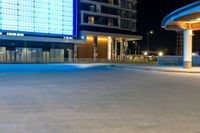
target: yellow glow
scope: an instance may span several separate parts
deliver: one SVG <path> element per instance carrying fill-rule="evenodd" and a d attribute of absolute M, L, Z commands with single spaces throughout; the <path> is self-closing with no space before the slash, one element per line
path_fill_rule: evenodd
<path fill-rule="evenodd" d="M 108 41 L 108 37 L 104 37 L 100 36 L 98 37 L 98 41 Z"/>
<path fill-rule="evenodd" d="M 200 21 L 200 20 L 193 20 L 191 21 L 186 21 L 184 22 L 190 24 L 199 23 Z"/>
<path fill-rule="evenodd" d="M 86 40 L 87 38 L 87 41 L 88 44 L 93 44 L 94 42 L 94 37 L 92 36 L 87 36 Z"/>
<path fill-rule="evenodd" d="M 87 40 L 94 40 L 93 36 L 87 36 Z"/>

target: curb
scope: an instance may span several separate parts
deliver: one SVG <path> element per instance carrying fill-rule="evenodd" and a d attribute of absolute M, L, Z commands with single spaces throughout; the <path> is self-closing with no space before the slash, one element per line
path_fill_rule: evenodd
<path fill-rule="evenodd" d="M 143 70 L 157 71 L 162 72 L 168 72 L 181 73 L 189 73 L 200 74 L 200 71 L 188 71 L 174 70 L 167 70 L 159 69 L 147 68 L 143 68 Z M 139 69 L 138 67 L 137 69 Z"/>
<path fill-rule="evenodd" d="M 181 70 L 172 70 L 160 68 L 151 68 L 144 66 L 123 66 L 111 65 L 114 67 L 122 68 L 126 68 L 131 69 L 132 68 L 142 70 L 150 71 L 165 72 L 181 73 L 187 73 L 200 74 L 200 71 L 195 71 L 185 70 L 187 71 Z"/>

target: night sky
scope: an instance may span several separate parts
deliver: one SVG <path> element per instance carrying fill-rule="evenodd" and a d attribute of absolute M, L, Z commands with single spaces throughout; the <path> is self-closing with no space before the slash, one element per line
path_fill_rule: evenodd
<path fill-rule="evenodd" d="M 140 46 L 144 48 L 146 47 L 146 34 L 148 30 L 153 30 L 155 31 L 154 35 L 151 35 L 150 40 L 150 50 L 157 50 L 166 49 L 168 50 L 168 54 L 173 54 L 175 49 L 176 43 L 176 33 L 172 31 L 167 31 L 161 28 L 161 22 L 164 17 L 173 11 L 181 7 L 194 2 L 198 0 L 195 0 L 149 0 L 138 0 L 137 10 L 138 10 L 137 18 L 138 20 L 137 27 L 138 33 L 136 34 L 143 35 L 144 39 L 144 40 L 139 42 Z"/>

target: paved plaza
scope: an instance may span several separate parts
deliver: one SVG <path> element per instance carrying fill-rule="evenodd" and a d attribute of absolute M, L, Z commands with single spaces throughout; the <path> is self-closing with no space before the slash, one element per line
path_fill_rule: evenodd
<path fill-rule="evenodd" d="M 58 65 L 0 65 L 0 133 L 200 133 L 200 74 L 151 71 L 139 69 L 123 66 L 123 67 L 104 65 Z"/>

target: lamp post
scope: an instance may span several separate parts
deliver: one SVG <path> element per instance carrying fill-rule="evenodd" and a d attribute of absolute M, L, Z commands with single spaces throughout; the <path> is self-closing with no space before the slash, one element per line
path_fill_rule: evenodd
<path fill-rule="evenodd" d="M 148 31 L 147 32 L 147 51 L 149 54 L 149 50 L 150 40 L 150 35 L 154 34 L 154 31 L 152 30 Z"/>

